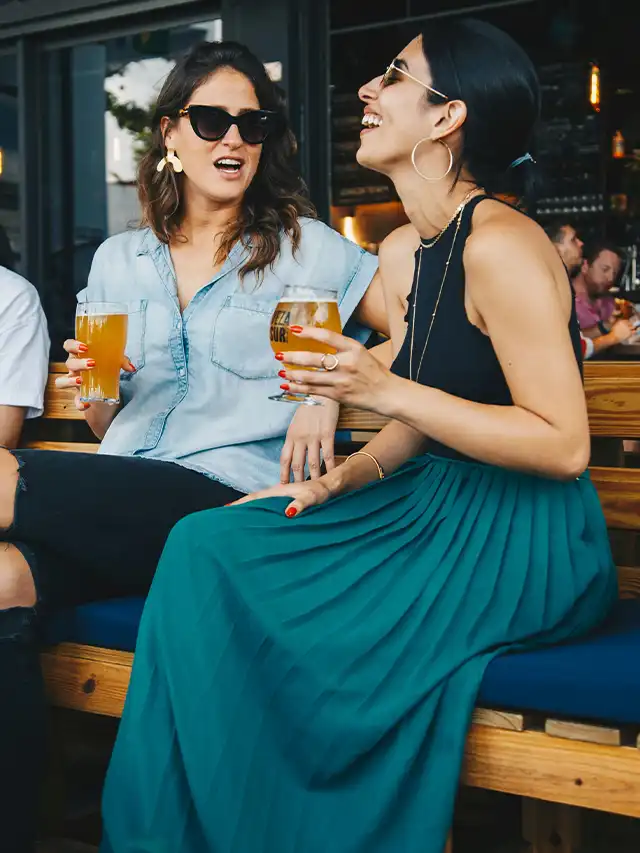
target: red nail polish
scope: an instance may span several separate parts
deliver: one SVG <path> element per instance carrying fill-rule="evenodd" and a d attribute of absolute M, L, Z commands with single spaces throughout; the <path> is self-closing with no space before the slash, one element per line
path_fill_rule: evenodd
<path fill-rule="evenodd" d="M 303 327 L 299 325 L 293 325 L 289 327 L 292 332 L 296 334 L 298 334 L 302 332 L 303 331 Z"/>
<path fill-rule="evenodd" d="M 129 362 L 130 367 L 134 370 L 132 371 L 137 371 L 137 369 L 133 363 L 131 362 Z"/>
<path fill-rule="evenodd" d="M 84 344 L 79 344 L 78 348 L 79 352 L 81 352 L 83 353 L 88 351 L 88 346 Z"/>
<path fill-rule="evenodd" d="M 278 372 L 278 376 L 281 378 L 286 379 L 286 371 L 282 370 Z"/>
<path fill-rule="evenodd" d="M 289 518 L 293 518 L 296 514 L 297 516 L 298 510 L 294 507 L 290 507 L 285 511 L 285 515 Z"/>
<path fill-rule="evenodd" d="M 287 384 L 281 384 L 280 387 L 280 389 L 284 391 L 288 391 L 290 390 L 290 386 Z"/>
<path fill-rule="evenodd" d="M 75 381 L 77 385 L 81 385 L 82 383 L 82 379 L 81 377 L 77 377 Z"/>
<path fill-rule="evenodd" d="M 89 368 L 95 367 L 96 363 L 94 359 L 87 359 L 86 362 L 86 366 Z"/>
<path fill-rule="evenodd" d="M 285 360 L 284 359 L 284 354 L 279 352 L 280 353 L 276 353 L 275 356 L 276 360 L 281 361 Z"/>

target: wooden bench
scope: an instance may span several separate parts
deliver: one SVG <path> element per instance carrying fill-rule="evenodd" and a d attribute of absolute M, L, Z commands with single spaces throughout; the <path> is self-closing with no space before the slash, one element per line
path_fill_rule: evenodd
<path fill-rule="evenodd" d="M 477 708 L 467 741 L 462 780 L 464 785 L 522 796 L 524 805 L 523 831 L 534 853 L 574 853 L 579 840 L 579 807 L 640 818 L 640 725 L 626 726 L 562 719 L 521 709 L 511 710 Z M 623 466 L 622 439 L 640 439 L 640 362 L 588 362 L 584 369 L 593 451 L 591 475 L 598 491 L 616 552 L 623 555 L 619 574 L 621 598 L 640 597 L 640 568 L 636 568 L 635 537 L 640 528 L 640 470 Z M 50 701 L 55 706 L 117 717 L 121 714 L 131 671 L 132 653 L 64 642 L 43 652 L 42 661 Z M 33 429 L 26 446 L 71 451 L 94 451 L 99 446 L 83 432 L 68 429 L 84 418 L 73 406 L 72 392 L 55 390 L 54 376 L 65 368 L 53 364 L 44 416 Z M 341 415 L 339 429 L 350 431 L 352 445 L 366 441 L 385 424 L 379 416 L 347 408 Z M 637 658 L 628 665 L 640 667 Z"/>

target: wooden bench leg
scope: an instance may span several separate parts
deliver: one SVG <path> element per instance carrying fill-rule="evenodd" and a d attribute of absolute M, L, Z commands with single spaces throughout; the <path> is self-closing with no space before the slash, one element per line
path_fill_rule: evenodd
<path fill-rule="evenodd" d="M 531 845 L 530 853 L 577 853 L 581 840 L 581 813 L 579 809 L 569 806 L 538 800 L 523 798 L 523 839 Z"/>

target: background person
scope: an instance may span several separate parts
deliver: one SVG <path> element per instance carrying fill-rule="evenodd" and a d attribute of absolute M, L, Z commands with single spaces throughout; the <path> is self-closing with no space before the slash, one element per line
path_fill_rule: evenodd
<path fill-rule="evenodd" d="M 25 419 L 35 418 L 42 414 L 45 389 L 48 375 L 49 349 L 50 345 L 46 321 L 36 289 L 26 280 L 6 267 L 0 266 L 0 447 L 17 448 Z"/>
<path fill-rule="evenodd" d="M 556 221 L 545 226 L 545 231 L 553 243 L 565 266 L 571 279 L 581 273 L 579 288 L 585 289 L 586 285 L 581 272 L 583 265 L 583 243 L 579 238 L 573 226 L 563 221 Z M 634 333 L 633 324 L 624 319 L 619 322 L 613 321 L 610 330 L 590 336 L 580 330 L 582 354 L 585 360 L 611 347 L 629 340 Z M 589 309 L 584 309 L 584 303 L 582 299 L 576 300 L 579 307 L 580 315 L 590 317 L 586 322 L 591 323 L 594 318 L 588 313 Z"/>
<path fill-rule="evenodd" d="M 610 243 L 600 243 L 590 248 L 583 259 L 580 270 L 573 279 L 573 284 L 576 295 L 576 309 L 582 335 L 593 340 L 594 355 L 632 338 L 635 333 L 634 319 L 616 319 L 616 302 L 611 290 L 618 280 L 622 269 L 623 257 L 619 249 Z"/>
<path fill-rule="evenodd" d="M 579 237 L 574 227 L 567 222 L 557 220 L 545 226 L 545 232 L 551 240 L 556 248 L 571 279 L 579 272 L 583 261 L 583 249 L 584 243 Z"/>

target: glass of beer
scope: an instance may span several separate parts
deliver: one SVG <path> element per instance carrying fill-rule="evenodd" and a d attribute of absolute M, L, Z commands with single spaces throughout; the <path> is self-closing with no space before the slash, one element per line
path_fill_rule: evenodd
<path fill-rule="evenodd" d="M 87 346 L 88 350 L 83 357 L 95 360 L 95 367 L 82 373 L 82 383 L 80 389 L 80 400 L 87 403 L 100 402 L 119 405 L 120 399 L 119 386 L 120 372 L 124 357 L 127 334 L 128 308 L 124 303 L 87 302 L 78 304 L 76 312 L 76 339 Z"/>
<path fill-rule="evenodd" d="M 281 352 L 303 351 L 327 354 L 335 354 L 335 349 L 317 341 L 298 337 L 290 332 L 290 326 L 296 325 L 327 329 L 341 334 L 342 329 L 338 306 L 338 295 L 335 290 L 325 289 L 302 285 L 291 285 L 286 287 L 272 317 L 270 328 L 270 342 L 274 353 Z M 307 405 L 322 405 L 306 394 L 297 393 L 292 390 L 269 398 L 277 402 L 300 403 Z M 312 370 L 316 369 L 285 364 L 285 368 L 300 370 Z"/>

